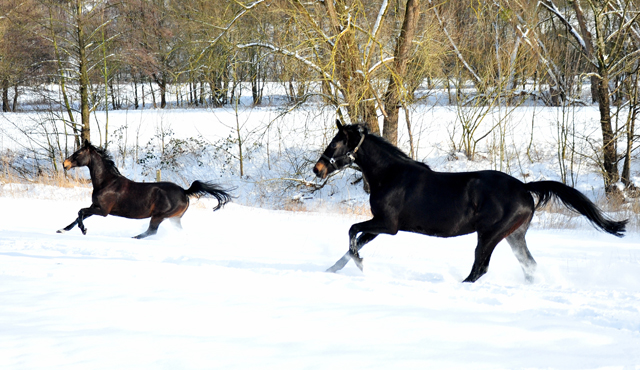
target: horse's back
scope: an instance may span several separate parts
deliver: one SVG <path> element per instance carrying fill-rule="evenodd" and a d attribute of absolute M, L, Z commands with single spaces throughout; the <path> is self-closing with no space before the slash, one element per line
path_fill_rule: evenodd
<path fill-rule="evenodd" d="M 460 172 L 456 173 L 437 172 L 430 171 L 417 171 L 403 179 L 403 185 L 406 189 L 402 203 L 402 209 L 399 213 L 399 229 L 437 236 L 451 236 L 462 235 L 474 232 L 485 222 L 489 222 L 494 218 L 499 218 L 506 212 L 511 212 L 520 207 L 533 208 L 533 200 L 521 181 L 507 174 L 497 171 Z"/>

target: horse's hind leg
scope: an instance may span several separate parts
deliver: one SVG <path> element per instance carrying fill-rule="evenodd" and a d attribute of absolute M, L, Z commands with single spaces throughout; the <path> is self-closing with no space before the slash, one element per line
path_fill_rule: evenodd
<path fill-rule="evenodd" d="M 170 218 L 170 220 L 174 226 L 180 229 L 182 229 L 181 220 L 181 216 L 177 217 L 174 217 Z"/>
<path fill-rule="evenodd" d="M 529 226 L 529 222 L 526 222 L 510 235 L 506 239 L 511 247 L 513 252 L 520 263 L 525 275 L 525 279 L 528 283 L 532 283 L 534 279 L 534 274 L 537 264 L 528 249 L 525 238 L 525 235 Z"/>
<path fill-rule="evenodd" d="M 475 251 L 475 258 L 471 273 L 463 282 L 475 282 L 487 272 L 491 256 L 496 246 L 502 239 L 507 238 L 514 251 L 523 252 L 522 257 L 529 266 L 531 261 L 535 262 L 528 252 L 524 238 L 527 229 L 531 218 L 531 214 L 520 214 L 509 218 L 506 222 L 497 223 L 493 226 L 490 231 L 478 231 L 478 244 Z M 516 254 L 519 260 L 521 258 Z"/>
<path fill-rule="evenodd" d="M 153 216 L 155 217 L 152 217 L 148 228 L 145 232 L 140 234 L 136 236 L 133 238 L 140 239 L 156 234 L 160 223 L 165 219 L 163 218 Z"/>
<path fill-rule="evenodd" d="M 478 232 L 478 244 L 475 250 L 475 257 L 472 269 L 468 277 L 462 282 L 475 282 L 488 271 L 488 268 L 491 256 L 496 246 L 503 238 L 494 233 L 488 236 Z"/>

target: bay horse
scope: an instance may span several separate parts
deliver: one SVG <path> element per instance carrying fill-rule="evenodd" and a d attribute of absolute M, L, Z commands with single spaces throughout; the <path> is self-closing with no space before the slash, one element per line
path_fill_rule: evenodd
<path fill-rule="evenodd" d="M 451 173 L 437 172 L 424 163 L 413 160 L 400 150 L 381 137 L 371 134 L 361 125 L 343 125 L 337 120 L 338 132 L 320 157 L 313 170 L 316 175 L 323 179 L 329 174 L 353 163 L 361 169 L 364 178 L 370 185 L 370 205 L 373 219 L 352 225 L 349 230 L 349 251 L 326 271 L 335 272 L 343 268 L 351 258 L 362 271 L 363 265 L 359 250 L 380 234 L 396 235 L 398 231 L 408 231 L 432 236 L 451 237 L 477 232 L 477 243 L 474 262 L 470 273 L 464 282 L 475 282 L 487 272 L 492 252 L 501 240 L 506 239 L 522 267 L 527 282 L 532 282 L 536 263 L 527 247 L 525 236 L 535 210 L 545 204 L 552 198 L 557 198 L 570 209 L 586 217 L 596 228 L 619 237 L 623 236 L 628 220 L 616 221 L 607 218 L 597 206 L 578 190 L 556 181 L 539 181 L 525 183 L 500 171 L 486 171 Z"/>
<path fill-rule="evenodd" d="M 76 167 L 88 166 L 93 187 L 91 207 L 79 209 L 78 218 L 66 227 L 56 232 L 61 233 L 71 230 L 76 224 L 85 236 L 87 230 L 83 222 L 87 218 L 93 215 L 99 215 L 105 217 L 111 215 L 134 219 L 151 218 L 148 230 L 134 237 L 140 239 L 157 233 L 157 229 L 162 221 L 168 218 L 172 220 L 176 226 L 181 227 L 180 219 L 189 207 L 189 196 L 211 195 L 217 199 L 218 203 L 213 210 L 218 210 L 231 200 L 232 196 L 225 190 L 214 184 L 200 181 L 196 181 L 186 190 L 176 184 L 169 182 L 144 183 L 131 181 L 122 175 L 116 167 L 111 157 L 104 149 L 93 146 L 89 141 L 85 141 L 82 147 L 64 161 L 63 166 L 66 171 Z"/>

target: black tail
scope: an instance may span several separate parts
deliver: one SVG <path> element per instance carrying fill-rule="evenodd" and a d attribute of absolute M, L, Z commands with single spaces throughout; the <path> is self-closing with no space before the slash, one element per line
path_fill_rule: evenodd
<path fill-rule="evenodd" d="M 583 194 L 577 190 L 573 188 L 556 181 L 540 181 L 525 183 L 525 188 L 530 192 L 538 196 L 538 203 L 536 209 L 547 203 L 552 197 L 556 197 L 568 208 L 585 216 L 596 228 L 616 236 L 622 237 L 628 220 L 620 221 L 615 221 L 607 218 L 597 206 Z"/>
<path fill-rule="evenodd" d="M 231 190 L 226 190 L 221 188 L 217 185 L 213 183 L 208 182 L 194 181 L 190 188 L 184 191 L 188 197 L 193 195 L 198 196 L 209 194 L 213 196 L 217 199 L 218 205 L 212 210 L 214 211 L 218 210 L 226 204 L 231 201 L 232 197 L 228 192 Z"/>

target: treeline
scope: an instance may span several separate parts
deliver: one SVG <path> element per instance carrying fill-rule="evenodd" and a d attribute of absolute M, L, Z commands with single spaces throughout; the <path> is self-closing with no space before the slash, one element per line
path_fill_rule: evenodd
<path fill-rule="evenodd" d="M 547 105 L 560 106 L 595 104 L 599 107 L 602 139 L 597 151 L 607 191 L 612 191 L 620 180 L 630 188 L 632 154 L 637 145 L 635 121 L 638 110 L 638 72 L 640 65 L 639 1 L 494 0 L 490 1 L 394 0 L 3 0 L 0 6 L 0 85 L 3 112 L 18 110 L 20 87 L 54 85 L 58 90 L 56 96 L 62 119 L 77 141 L 90 138 L 89 115 L 95 109 L 120 109 L 122 101 L 120 86 L 131 85 L 132 107 L 138 109 L 147 90 L 153 92 L 153 106 L 166 108 L 170 86 L 188 86 L 186 95 L 176 97 L 182 104 L 220 106 L 231 103 L 238 97 L 240 84 L 250 85 L 253 104 L 260 105 L 266 81 L 285 85 L 290 105 L 301 104 L 313 98 L 333 107 L 346 122 L 362 122 L 396 144 L 400 114 L 421 101 L 436 86 L 447 89 L 450 103 L 460 106 L 516 105 L 530 97 Z M 590 86 L 590 101 L 581 100 L 583 86 Z M 473 135 L 474 126 L 464 127 L 462 135 Z"/>

